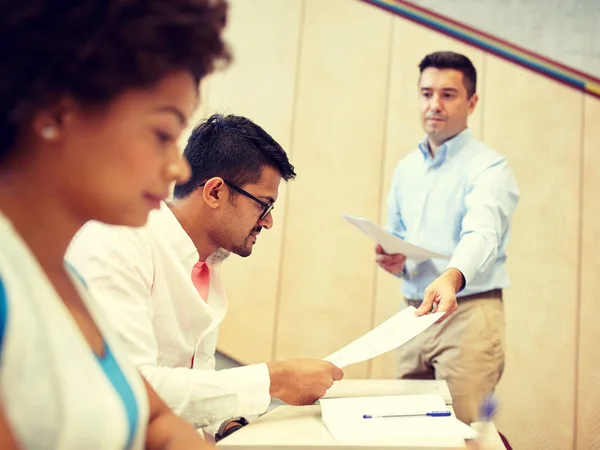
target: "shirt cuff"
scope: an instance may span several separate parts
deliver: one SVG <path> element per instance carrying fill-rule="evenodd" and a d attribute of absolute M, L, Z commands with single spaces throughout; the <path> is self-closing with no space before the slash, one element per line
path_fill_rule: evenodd
<path fill-rule="evenodd" d="M 465 279 L 465 283 L 463 289 L 471 282 L 488 257 L 490 252 L 486 243 L 485 239 L 477 234 L 474 233 L 463 237 L 458 244 L 453 253 L 450 261 L 447 266 L 447 269 L 454 268 L 460 271 L 463 275 Z"/>
<path fill-rule="evenodd" d="M 270 378 L 268 369 L 266 364 L 256 364 L 252 365 L 244 366 L 235 369 L 238 382 L 236 385 L 236 391 L 238 394 L 238 400 L 237 411 L 234 417 L 239 416 L 260 415 L 266 411 L 271 401 L 270 393 Z"/>
<path fill-rule="evenodd" d="M 407 272 L 406 267 L 406 265 L 400 273 L 392 274 L 396 277 L 402 279 L 406 276 Z"/>

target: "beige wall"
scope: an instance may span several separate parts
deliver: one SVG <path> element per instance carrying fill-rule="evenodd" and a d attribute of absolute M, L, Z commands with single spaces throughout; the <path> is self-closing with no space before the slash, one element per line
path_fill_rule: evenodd
<path fill-rule="evenodd" d="M 575 369 L 577 383 L 575 392 L 578 406 L 576 410 L 576 436 L 578 449 L 600 449 L 600 376 L 598 371 L 600 367 L 600 352 L 597 347 L 600 342 L 600 326 L 595 318 L 600 298 L 600 249 L 598 245 L 600 241 L 600 110 L 600 99 L 587 97 L 584 101 L 583 144 L 583 154 L 579 153 L 582 166 L 582 195 L 580 199 L 580 215 L 582 222 L 580 237 L 581 257 L 579 261 L 580 274 L 579 275 L 580 287 L 578 302 L 574 302 L 573 307 L 577 312 L 578 328 L 576 338 L 577 365 Z"/>
<path fill-rule="evenodd" d="M 418 121 L 416 97 L 417 63 L 426 52 L 448 49 L 468 54 L 478 69 L 481 100 L 470 124 L 474 134 L 508 157 L 521 187 L 522 199 L 514 219 L 508 262 L 513 284 L 505 296 L 507 331 L 507 368 L 498 390 L 502 408 L 496 423 L 517 449 L 600 449 L 600 375 L 599 329 L 593 317 L 600 293 L 596 279 L 600 270 L 600 252 L 596 244 L 600 238 L 600 156 L 600 101 L 499 59 L 355 0 L 234 0 L 228 35 L 237 60 L 228 71 L 211 77 L 203 88 L 203 103 L 198 117 L 216 110 L 249 116 L 269 131 L 288 150 L 299 177 L 283 189 L 275 211 L 275 228 L 262 234 L 251 258 L 232 257 L 226 264 L 225 275 L 231 307 L 221 331 L 219 350 L 245 363 L 296 357 L 323 357 L 381 322 L 400 308 L 397 280 L 375 268 L 372 243 L 340 218 L 343 212 L 353 213 L 383 224 L 385 198 L 396 161 L 415 147 L 422 134 Z M 347 368 L 347 376 L 383 378 L 394 377 L 394 359 L 393 352 L 366 363 Z"/>

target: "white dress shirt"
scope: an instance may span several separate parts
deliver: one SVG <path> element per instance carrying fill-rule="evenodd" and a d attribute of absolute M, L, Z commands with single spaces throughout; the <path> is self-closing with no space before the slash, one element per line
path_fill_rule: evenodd
<path fill-rule="evenodd" d="M 6 218 L 0 214 L 0 396 L 4 412 L 21 449 L 69 450 L 74 449 L 104 450 L 143 449 L 149 412 L 147 393 L 141 376 L 129 359 L 121 343 L 77 277 L 71 274 L 73 283 L 104 339 L 106 355 L 109 349 L 126 383 L 114 384 L 114 373 L 105 372 L 74 320 L 40 266 L 36 258 Z M 123 396 L 124 391 L 129 391 L 129 404 Z"/>
<path fill-rule="evenodd" d="M 94 297 L 103 308 L 108 319 L 121 336 L 134 363 L 174 412 L 198 427 L 217 426 L 223 421 L 236 416 L 255 415 L 265 412 L 270 402 L 270 377 L 265 363 L 215 372 L 215 356 L 218 328 L 227 311 L 227 301 L 220 275 L 220 265 L 229 253 L 220 249 L 205 260 L 210 272 L 209 294 L 206 303 L 197 291 L 191 279 L 192 268 L 200 258 L 192 241 L 165 203 L 160 209 L 151 213 L 147 225 L 141 228 L 116 227 L 93 222 L 86 224 L 74 238 L 67 254 L 67 259 L 81 273 Z"/>

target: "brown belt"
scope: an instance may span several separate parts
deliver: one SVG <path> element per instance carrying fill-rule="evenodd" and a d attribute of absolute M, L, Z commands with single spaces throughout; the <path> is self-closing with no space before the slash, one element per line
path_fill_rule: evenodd
<path fill-rule="evenodd" d="M 494 289 L 492 290 L 460 297 L 457 298 L 457 301 L 459 304 L 463 302 L 476 299 L 497 298 L 502 298 L 502 289 Z M 409 306 L 418 307 L 421 303 L 423 299 L 405 299 Z"/>

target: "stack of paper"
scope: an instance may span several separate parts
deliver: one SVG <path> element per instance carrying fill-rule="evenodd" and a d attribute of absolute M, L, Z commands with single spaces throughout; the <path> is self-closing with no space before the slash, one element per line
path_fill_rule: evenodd
<path fill-rule="evenodd" d="M 429 439 L 451 438 L 464 439 L 473 439 L 478 435 L 473 429 L 458 420 L 454 416 L 440 417 L 419 416 L 387 417 L 364 419 L 364 415 L 378 416 L 395 415 L 422 414 L 434 411 L 446 411 L 447 408 L 442 397 L 438 395 L 403 395 L 397 396 L 327 399 L 320 399 L 323 422 L 336 441 L 343 442 L 364 442 Z"/>

